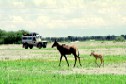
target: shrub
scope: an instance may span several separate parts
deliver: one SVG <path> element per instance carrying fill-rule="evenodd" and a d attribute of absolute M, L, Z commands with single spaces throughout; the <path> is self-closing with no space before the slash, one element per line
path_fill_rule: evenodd
<path fill-rule="evenodd" d="M 116 37 L 115 41 L 118 42 L 124 42 L 125 40 L 126 39 L 122 36 L 117 36 L 119 37 Z"/>

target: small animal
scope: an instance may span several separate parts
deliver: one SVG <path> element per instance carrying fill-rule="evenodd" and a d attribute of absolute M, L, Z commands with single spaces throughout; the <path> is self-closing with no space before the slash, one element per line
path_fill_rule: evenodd
<path fill-rule="evenodd" d="M 100 67 L 101 65 L 102 63 L 104 68 L 104 62 L 103 55 L 102 54 L 98 54 L 94 52 L 96 51 L 92 51 L 90 55 L 90 56 L 94 56 L 96 58 L 95 63 Z M 100 65 L 98 65 L 97 60 L 98 59 L 100 59 L 101 63 Z"/>

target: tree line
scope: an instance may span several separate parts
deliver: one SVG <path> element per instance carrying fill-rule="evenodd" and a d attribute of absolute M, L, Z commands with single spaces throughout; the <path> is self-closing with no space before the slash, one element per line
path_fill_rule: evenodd
<path fill-rule="evenodd" d="M 120 42 L 124 42 L 126 38 L 126 35 L 117 36 L 111 35 L 113 36 L 107 35 L 109 36 L 81 36 L 83 37 L 79 36 L 75 36 L 61 37 L 47 37 L 44 39 L 50 42 L 57 40 L 57 41 L 61 42 L 64 41 L 62 42 L 70 41 L 68 42 L 81 41 L 94 41 L 92 40 L 101 41 L 113 41 Z"/>
<path fill-rule="evenodd" d="M 79 41 L 86 41 L 90 40 L 105 41 L 123 41 L 121 42 L 125 41 L 126 37 L 126 35 L 117 36 L 111 35 L 113 36 L 109 35 L 107 36 L 75 36 L 61 37 L 47 37 L 43 38 L 42 36 L 42 39 L 47 40 L 49 42 L 54 42 L 56 40 L 60 42 L 67 42 L 70 41 L 68 42 Z M 27 34 L 30 32 L 25 30 L 11 31 L 7 31 L 0 29 L 0 44 L 21 44 L 22 42 L 21 43 L 22 35 Z"/>
<path fill-rule="evenodd" d="M 22 35 L 26 33 L 27 33 L 29 32 L 25 30 L 13 31 L 7 31 L 0 29 L 0 44 L 20 44 L 21 43 Z"/>

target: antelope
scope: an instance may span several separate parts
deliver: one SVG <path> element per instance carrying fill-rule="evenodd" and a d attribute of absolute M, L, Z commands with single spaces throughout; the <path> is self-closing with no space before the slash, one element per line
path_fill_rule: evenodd
<path fill-rule="evenodd" d="M 104 62 L 103 55 L 102 54 L 98 54 L 93 51 L 92 51 L 90 55 L 90 56 L 94 56 L 96 58 L 95 63 L 100 67 L 101 65 L 102 63 L 104 68 Z M 97 62 L 98 57 L 100 59 L 101 63 L 99 66 Z"/>
<path fill-rule="evenodd" d="M 59 66 L 60 66 L 63 55 L 64 56 L 66 61 L 68 65 L 69 68 L 69 63 L 67 59 L 67 58 L 66 54 L 67 55 L 73 54 L 75 59 L 74 67 L 75 67 L 77 59 L 78 58 L 80 66 L 82 66 L 80 60 L 79 53 L 78 49 L 74 46 L 70 46 L 65 44 L 59 44 L 55 39 L 54 45 L 53 43 L 52 48 L 54 47 L 58 48 L 57 49 L 60 53 L 61 54 L 60 59 Z"/>

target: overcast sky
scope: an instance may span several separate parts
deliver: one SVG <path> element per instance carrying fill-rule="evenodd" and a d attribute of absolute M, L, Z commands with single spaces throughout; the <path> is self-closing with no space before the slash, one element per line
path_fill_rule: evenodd
<path fill-rule="evenodd" d="M 51 37 L 56 36 L 58 37 L 63 36 L 70 36 L 68 35 L 75 36 L 81 36 L 104 35 L 120 35 L 125 34 L 126 36 L 126 0 L 0 0 L 0 29 L 3 29 L 8 31 L 13 30 L 11 31 L 17 30 L 15 31 L 23 29 L 32 32 L 36 32 L 45 37 L 47 36 Z"/>

